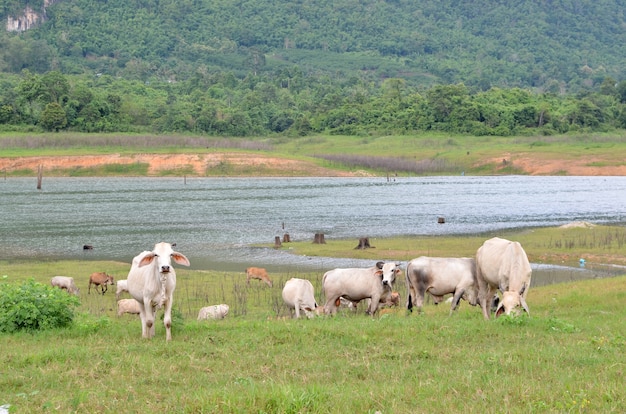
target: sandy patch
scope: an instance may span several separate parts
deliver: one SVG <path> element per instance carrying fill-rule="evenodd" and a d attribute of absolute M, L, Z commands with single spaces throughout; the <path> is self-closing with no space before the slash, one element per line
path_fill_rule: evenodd
<path fill-rule="evenodd" d="M 148 170 L 148 175 L 158 175 L 161 171 L 187 169 L 191 167 L 196 175 L 203 176 L 207 175 L 207 170 L 226 165 L 237 167 L 258 168 L 260 175 L 264 175 L 262 170 L 278 172 L 275 175 L 302 176 L 363 176 L 362 172 L 353 173 L 320 167 L 310 162 L 261 155 L 241 153 L 203 153 L 201 154 L 145 154 L 123 155 L 118 154 L 102 155 L 66 156 L 22 157 L 0 158 L 0 171 L 8 172 L 28 169 L 36 172 L 39 165 L 43 166 L 44 170 L 66 170 L 76 168 L 88 168 L 102 165 L 144 163 L 149 165 Z"/>

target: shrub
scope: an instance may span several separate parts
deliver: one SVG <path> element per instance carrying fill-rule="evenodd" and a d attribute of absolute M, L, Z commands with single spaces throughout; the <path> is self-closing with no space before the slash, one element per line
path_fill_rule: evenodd
<path fill-rule="evenodd" d="M 0 284 L 0 332 L 14 332 L 22 330 L 34 331 L 68 326 L 73 321 L 75 307 L 81 303 L 78 298 L 62 290 L 30 280 L 20 285 L 7 283 Z"/>

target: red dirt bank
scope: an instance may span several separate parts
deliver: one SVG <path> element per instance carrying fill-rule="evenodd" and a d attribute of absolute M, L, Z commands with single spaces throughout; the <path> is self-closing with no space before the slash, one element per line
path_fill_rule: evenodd
<path fill-rule="evenodd" d="M 232 167 L 232 175 L 285 176 L 316 176 L 339 177 L 362 176 L 369 175 L 362 171 L 353 172 L 336 170 L 322 167 L 310 162 L 262 155 L 231 152 L 233 153 L 187 154 L 145 154 L 125 155 L 115 154 L 105 155 L 18 157 L 0 158 L 0 170 L 9 173 L 18 170 L 29 170 L 36 171 L 39 165 L 44 166 L 44 171 L 67 170 L 78 168 L 90 168 L 112 164 L 124 164 L 143 163 L 148 164 L 148 175 L 159 175 L 161 171 L 193 168 L 195 175 L 206 176 L 208 170 L 226 164 Z M 534 159 L 520 154 L 512 161 L 516 170 L 529 175 L 614 176 L 626 176 L 626 165 L 598 166 L 598 161 L 590 157 L 573 161 Z M 255 174 L 246 174 L 251 168 Z M 498 160 L 508 158 L 507 154 Z M 245 173 L 236 173 L 242 169 Z"/>

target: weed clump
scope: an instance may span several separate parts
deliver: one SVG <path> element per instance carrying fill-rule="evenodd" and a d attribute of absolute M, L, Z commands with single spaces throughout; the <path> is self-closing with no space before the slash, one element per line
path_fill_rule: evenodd
<path fill-rule="evenodd" d="M 81 303 L 78 298 L 60 289 L 38 283 L 32 279 L 20 285 L 11 283 L 0 283 L 0 332 L 11 333 L 19 331 L 37 331 L 68 326 L 73 322 L 75 308 Z"/>

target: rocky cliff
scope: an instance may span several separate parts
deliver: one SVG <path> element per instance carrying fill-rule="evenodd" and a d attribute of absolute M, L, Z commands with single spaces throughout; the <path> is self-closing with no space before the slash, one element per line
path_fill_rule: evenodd
<path fill-rule="evenodd" d="M 30 6 L 26 6 L 21 16 L 7 16 L 6 31 L 16 31 L 20 32 L 25 31 L 45 21 L 46 19 L 46 9 L 51 5 L 59 1 L 60 0 L 45 0 L 42 9 L 38 11 L 33 10 Z"/>

